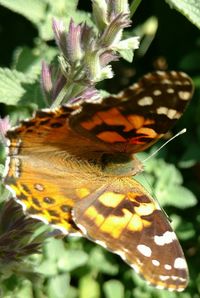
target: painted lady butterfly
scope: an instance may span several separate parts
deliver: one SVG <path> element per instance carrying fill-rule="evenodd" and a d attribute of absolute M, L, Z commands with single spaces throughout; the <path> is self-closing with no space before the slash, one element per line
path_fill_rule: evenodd
<path fill-rule="evenodd" d="M 140 183 L 136 182 L 131 176 L 142 170 L 142 165 L 133 154 L 145 150 L 163 136 L 181 116 L 193 93 L 193 87 L 190 78 L 182 72 L 164 72 L 159 71 L 145 75 L 138 83 L 114 96 L 110 96 L 99 103 L 85 103 L 78 107 L 65 106 L 52 110 L 38 111 L 32 119 L 23 122 L 17 127 L 7 133 L 8 143 L 8 154 L 5 173 L 4 182 L 15 195 L 17 200 L 31 217 L 36 218 L 50 224 L 59 229 L 65 234 L 73 234 L 82 235 L 116 253 L 151 284 L 161 289 L 165 288 L 171 291 L 182 291 L 188 283 L 188 271 L 185 259 L 179 243 L 165 215 L 157 203 L 144 188 Z"/>

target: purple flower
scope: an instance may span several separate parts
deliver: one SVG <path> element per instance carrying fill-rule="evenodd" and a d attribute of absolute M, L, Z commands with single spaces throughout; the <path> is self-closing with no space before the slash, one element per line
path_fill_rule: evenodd
<path fill-rule="evenodd" d="M 0 117 L 0 141 L 4 144 L 6 143 L 6 139 L 5 137 L 7 132 L 11 127 L 9 116 L 7 116 L 3 118 Z"/>

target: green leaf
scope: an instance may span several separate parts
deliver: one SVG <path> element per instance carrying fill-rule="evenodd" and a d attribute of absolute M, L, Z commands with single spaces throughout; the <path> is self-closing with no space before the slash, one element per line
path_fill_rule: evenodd
<path fill-rule="evenodd" d="M 47 7 L 46 1 L 37 0 L 31 1 L 33 0 L 25 0 L 27 1 L 21 0 L 14 0 L 16 1 L 10 0 L 0 0 L 0 4 L 5 7 L 13 11 L 22 15 L 29 20 L 37 25 L 39 21 L 40 22 L 44 19 L 46 10 L 46 5 Z"/>
<path fill-rule="evenodd" d="M 71 271 L 77 268 L 82 266 L 87 263 L 88 259 L 88 255 L 84 251 L 78 250 L 67 250 L 61 255 L 60 256 L 58 262 L 58 268 L 63 271 Z"/>
<path fill-rule="evenodd" d="M 5 201 L 6 200 L 7 200 L 10 195 L 10 191 L 5 188 L 5 186 L 0 183 L 0 203 Z"/>
<path fill-rule="evenodd" d="M 105 282 L 103 286 L 103 287 L 105 294 L 106 298 L 114 298 L 112 297 L 119 298 L 124 298 L 124 287 L 122 283 L 120 281 L 116 280 L 110 280 L 106 282 Z"/>
<path fill-rule="evenodd" d="M 71 19 L 73 19 L 76 24 L 80 23 L 81 22 L 85 22 L 89 25 L 93 24 L 92 23 L 91 18 L 91 14 L 87 12 L 74 9 L 74 5 L 69 5 L 69 3 L 73 3 L 75 1 L 64 1 L 63 6 L 64 4 L 64 9 L 60 9 L 56 4 L 55 6 L 51 3 L 48 11 L 46 12 L 45 19 L 38 27 L 39 32 L 39 36 L 44 40 L 47 41 L 53 39 L 54 36 L 52 28 L 52 21 L 53 17 L 54 17 L 62 21 L 63 21 L 64 25 L 67 31 Z M 57 0 L 53 2 L 57 3 Z"/>
<path fill-rule="evenodd" d="M 166 0 L 166 1 L 170 6 L 175 8 L 181 13 L 185 16 L 195 25 L 200 29 L 200 1 L 198 0 Z"/>
<path fill-rule="evenodd" d="M 172 227 L 174 231 L 175 230 L 178 237 L 178 239 L 182 240 L 184 241 L 189 239 L 195 236 L 195 231 L 194 226 L 192 222 L 188 222 L 176 214 L 171 214 L 170 216 L 171 224 Z"/>
<path fill-rule="evenodd" d="M 80 295 L 78 296 L 81 298 L 100 298 L 100 288 L 98 283 L 89 275 L 88 275 L 81 278 L 79 288 Z"/>
<path fill-rule="evenodd" d="M 16 105 L 20 100 L 24 94 L 25 94 L 26 90 L 23 84 L 30 84 L 35 80 L 34 76 L 28 76 L 22 73 L 15 70 L 11 70 L 6 68 L 0 68 L 0 102 L 9 105 Z"/>
<path fill-rule="evenodd" d="M 2 176 L 4 172 L 4 168 L 5 168 L 3 164 L 0 164 L 0 176 Z"/>
<path fill-rule="evenodd" d="M 109 258 L 106 258 L 105 254 L 109 254 L 106 252 L 104 254 L 104 250 L 100 247 L 96 247 L 91 251 L 90 256 L 88 263 L 92 268 L 93 269 L 110 275 L 114 275 L 118 273 L 118 265 L 114 263 L 112 259 L 112 255 L 110 255 L 111 259 L 109 261 Z"/>
<path fill-rule="evenodd" d="M 48 298 L 68 298 L 68 292 L 70 289 L 70 284 L 69 286 L 70 280 L 70 276 L 67 274 L 63 274 L 50 278 L 52 279 L 49 279 L 47 288 L 48 294 Z"/>
<path fill-rule="evenodd" d="M 159 161 L 158 159 L 156 170 L 155 168 L 155 173 L 158 179 L 160 188 L 166 188 L 166 185 L 169 186 L 169 184 L 180 184 L 184 181 L 180 172 L 175 166 L 171 164 L 167 164 L 167 163 L 160 159 Z"/>
<path fill-rule="evenodd" d="M 68 1 L 64 0 L 56 0 L 58 1 L 52 0 L 47 0 L 48 4 L 51 5 L 53 11 L 60 14 L 63 14 L 63 10 L 65 12 L 71 11 L 75 11 L 77 8 L 78 2 L 79 0 Z"/>
<path fill-rule="evenodd" d="M 18 293 L 13 294 L 15 295 L 15 298 L 31 298 L 35 297 L 33 295 L 32 283 L 30 281 L 26 280 L 25 279 L 22 283 L 22 284 L 20 288 L 17 292 Z M 9 296 L 12 297 L 14 296 Z"/>
<path fill-rule="evenodd" d="M 45 245 L 45 254 L 48 260 L 49 259 L 50 259 L 54 261 L 57 261 L 62 254 L 65 253 L 65 247 L 63 241 L 61 240 L 51 238 L 51 239 L 48 240 Z"/>
<path fill-rule="evenodd" d="M 15 58 L 14 56 L 15 61 L 14 68 L 18 71 L 28 74 L 33 74 L 36 76 L 40 74 L 41 70 L 41 57 L 35 54 L 30 48 L 26 47 L 22 48 L 18 48 L 16 52 L 15 53 Z"/>
<path fill-rule="evenodd" d="M 195 142 L 191 142 L 190 146 L 187 148 L 180 161 L 179 162 L 179 166 L 183 168 L 188 168 L 193 166 L 198 162 L 200 161 L 200 156 L 199 143 L 196 142 L 196 140 L 195 138 Z"/>
<path fill-rule="evenodd" d="M 133 60 L 134 54 L 133 50 L 129 49 L 125 50 L 122 50 L 118 51 L 121 57 L 127 61 L 131 63 Z"/>
<path fill-rule="evenodd" d="M 169 186 L 164 189 L 160 190 L 159 187 L 156 187 L 155 190 L 156 196 L 163 207 L 165 205 L 170 205 L 181 209 L 185 209 L 186 208 L 195 206 L 197 204 L 197 200 L 193 193 L 185 187 L 177 185 L 172 185 L 170 186 Z"/>
<path fill-rule="evenodd" d="M 46 260 L 44 260 L 41 264 L 37 266 L 37 273 L 43 274 L 44 276 L 49 277 L 55 276 L 58 272 L 57 267 L 57 263 L 50 259 Z"/>
<path fill-rule="evenodd" d="M 180 69 L 183 69 L 185 71 L 189 71 L 194 72 L 196 70 L 198 75 L 200 60 L 200 54 L 199 50 L 196 49 L 194 50 L 183 57 L 179 64 L 180 65 Z"/>

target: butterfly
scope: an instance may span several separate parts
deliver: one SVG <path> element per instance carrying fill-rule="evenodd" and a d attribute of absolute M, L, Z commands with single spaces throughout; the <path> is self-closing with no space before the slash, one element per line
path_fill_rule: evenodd
<path fill-rule="evenodd" d="M 166 133 L 181 116 L 192 96 L 193 90 L 192 80 L 184 73 L 174 71 L 168 72 L 157 71 L 146 75 L 135 84 L 118 94 L 103 99 L 99 102 L 93 103 L 86 102 L 78 106 L 65 105 L 52 110 L 38 110 L 33 118 L 21 122 L 19 126 L 7 132 L 8 148 L 5 170 L 4 183 L 12 192 L 27 214 L 60 230 L 66 235 L 81 235 L 95 242 L 117 254 L 149 283 L 157 288 L 172 291 L 183 291 L 188 282 L 188 270 L 183 252 L 166 216 L 155 199 L 147 192 L 143 186 L 132 177 L 143 169 L 141 162 L 136 158 L 135 153 L 145 150 L 152 145 Z"/>

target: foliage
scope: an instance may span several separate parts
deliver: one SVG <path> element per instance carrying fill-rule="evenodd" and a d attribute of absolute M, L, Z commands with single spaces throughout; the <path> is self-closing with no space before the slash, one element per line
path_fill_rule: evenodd
<path fill-rule="evenodd" d="M 102 297 L 109 298 L 149 298 L 153 297 L 170 298 L 196 298 L 200 296 L 200 253 L 199 249 L 200 243 L 199 231 L 200 223 L 199 207 L 200 183 L 199 167 L 200 157 L 199 149 L 200 143 L 200 104 L 199 100 L 200 90 L 200 57 L 200 37 L 199 32 L 191 22 L 200 28 L 200 5 L 198 0 L 180 1 L 167 0 L 168 3 L 186 16 L 188 20 L 172 9 L 163 1 L 152 0 L 147 2 L 142 0 L 137 10 L 133 15 L 134 27 L 125 32 L 125 37 L 131 37 L 135 35 L 141 35 L 141 45 L 132 62 L 133 54 L 129 51 L 119 53 L 131 63 L 122 60 L 113 65 L 116 75 L 113 79 L 100 84 L 100 88 L 113 92 L 118 90 L 154 67 L 164 69 L 168 67 L 185 71 L 193 77 L 196 89 L 193 101 L 183 118 L 176 126 L 176 130 L 187 127 L 188 132 L 171 143 L 156 156 L 145 163 L 145 173 L 138 177 L 160 202 L 169 215 L 179 238 L 188 261 L 191 278 L 188 288 L 182 293 L 172 293 L 151 288 L 135 274 L 119 257 L 84 239 L 69 238 L 65 239 L 55 239 L 50 237 L 43 243 L 42 254 L 34 254 L 25 259 L 20 267 L 32 268 L 37 278 L 33 279 L 29 269 L 25 274 L 20 274 L 20 270 L 11 272 L 4 272 L 5 268 L 1 266 L 1 290 L 3 297 L 16 298 L 31 297 L 66 298 L 98 298 Z M 11 20 L 5 29 L 9 31 L 9 26 L 15 31 L 15 18 L 19 17 L 22 25 L 27 27 L 27 37 L 34 27 L 37 33 L 32 38 L 32 45 L 26 45 L 26 36 L 21 44 L 15 44 L 15 49 L 9 59 L 10 65 L 1 60 L 0 77 L 0 109 L 1 116 L 10 115 L 11 121 L 14 125 L 20 119 L 30 117 L 33 111 L 46 106 L 46 102 L 40 87 L 41 61 L 51 62 L 56 60 L 57 50 L 53 43 L 53 32 L 51 23 L 53 17 L 61 19 L 67 27 L 72 17 L 76 23 L 85 21 L 90 25 L 94 23 L 88 10 L 90 2 L 80 0 L 77 9 L 78 1 L 64 0 L 31 0 L 0 0 L 0 12 L 5 12 L 9 11 Z M 0 171 L 2 174 L 5 155 L 2 148 L 0 156 Z M 1 202 L 8 196 L 8 192 L 0 185 Z M 2 42 L 5 58 L 5 53 L 9 52 L 9 46 Z M 146 153 L 139 156 L 142 160 L 146 158 Z"/>

